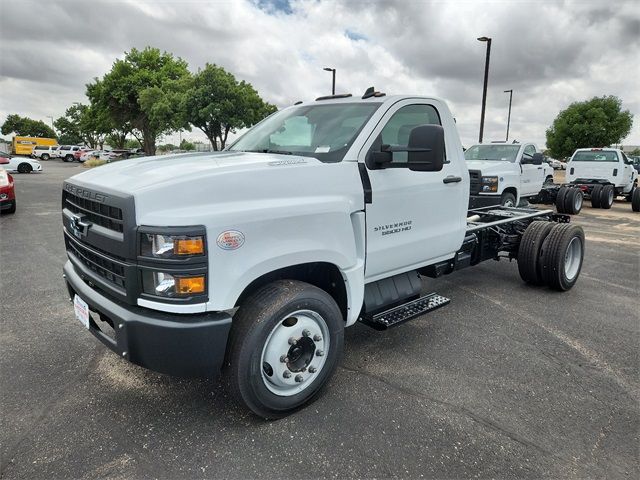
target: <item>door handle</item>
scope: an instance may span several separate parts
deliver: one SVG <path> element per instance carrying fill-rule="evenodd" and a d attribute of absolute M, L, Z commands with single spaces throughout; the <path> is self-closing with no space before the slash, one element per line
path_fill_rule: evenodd
<path fill-rule="evenodd" d="M 462 181 L 462 177 L 454 176 L 448 176 L 443 179 L 443 183 L 447 184 L 452 183 L 457 183 Z"/>
<path fill-rule="evenodd" d="M 539 167 L 536 169 L 541 170 L 542 170 L 543 167 Z"/>

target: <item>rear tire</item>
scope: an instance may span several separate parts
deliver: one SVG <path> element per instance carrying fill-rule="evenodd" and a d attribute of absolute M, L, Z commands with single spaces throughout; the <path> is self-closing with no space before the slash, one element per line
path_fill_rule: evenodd
<path fill-rule="evenodd" d="M 65 155 L 64 159 L 62 159 L 66 162 L 69 162 L 74 160 L 74 156 L 70 154 L 66 154 L 68 155 Z"/>
<path fill-rule="evenodd" d="M 314 286 L 300 281 L 280 280 L 264 286 L 245 300 L 234 317 L 227 348 L 227 357 L 223 373 L 235 398 L 256 414 L 267 419 L 274 419 L 286 416 L 310 401 L 318 394 L 334 372 L 342 353 L 344 334 L 344 321 L 339 307 L 328 293 Z"/>
<path fill-rule="evenodd" d="M 572 288 L 579 276 L 584 258 L 585 238 L 582 228 L 576 225 L 566 224 L 555 224 L 543 243 L 541 251 L 542 278 L 547 285 L 555 290 L 566 291 Z"/>
<path fill-rule="evenodd" d="M 533 221 L 527 228 L 521 239 L 518 252 L 518 269 L 522 280 L 531 285 L 543 285 L 544 281 L 541 270 L 540 259 L 540 252 L 542 244 L 555 224 L 551 222 L 541 221 Z"/>
<path fill-rule="evenodd" d="M 564 213 L 575 215 L 580 213 L 583 203 L 583 196 L 582 191 L 576 188 L 571 188 L 565 196 Z"/>
<path fill-rule="evenodd" d="M 605 185 L 602 190 L 600 207 L 603 209 L 609 209 L 612 207 L 615 195 L 615 191 L 613 185 Z"/>
<path fill-rule="evenodd" d="M 558 213 L 565 213 L 565 197 L 569 189 L 568 188 L 563 186 L 558 191 L 555 204 L 556 204 L 556 209 Z"/>
<path fill-rule="evenodd" d="M 31 165 L 29 163 L 23 162 L 18 165 L 17 170 L 20 173 L 30 173 L 33 169 Z"/>
<path fill-rule="evenodd" d="M 640 212 L 640 187 L 637 187 L 633 190 L 631 204 L 632 202 L 632 211 L 635 212 Z"/>
<path fill-rule="evenodd" d="M 506 192 L 501 195 L 500 205 L 506 207 L 516 207 L 516 199 L 515 195 L 509 192 Z"/>
<path fill-rule="evenodd" d="M 602 187 L 601 185 L 598 185 L 594 186 L 591 192 L 591 202 L 592 208 L 600 208 L 601 204 L 602 192 Z"/>

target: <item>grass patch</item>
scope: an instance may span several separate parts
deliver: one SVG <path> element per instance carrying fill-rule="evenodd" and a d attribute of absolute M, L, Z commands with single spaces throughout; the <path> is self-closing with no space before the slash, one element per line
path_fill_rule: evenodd
<path fill-rule="evenodd" d="M 83 167 L 86 168 L 92 168 L 97 167 L 103 165 L 107 163 L 106 160 L 101 160 L 97 158 L 92 158 L 87 160 L 83 163 Z"/>

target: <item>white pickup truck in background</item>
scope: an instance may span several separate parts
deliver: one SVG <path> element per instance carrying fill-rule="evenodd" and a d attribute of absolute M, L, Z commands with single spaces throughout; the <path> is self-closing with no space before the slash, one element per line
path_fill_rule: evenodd
<path fill-rule="evenodd" d="M 576 150 L 568 163 L 566 179 L 570 185 L 580 187 L 585 196 L 591 200 L 592 207 L 597 208 L 610 209 L 615 197 L 624 196 L 632 205 L 634 211 L 639 211 L 637 206 L 640 201 L 640 191 L 638 191 L 638 174 L 634 167 L 633 161 L 628 158 L 621 150 L 610 148 L 586 148 Z M 637 199 L 634 203 L 634 194 Z"/>
<path fill-rule="evenodd" d="M 543 161 L 543 156 L 534 143 L 517 143 L 495 142 L 494 143 L 473 145 L 465 151 L 465 157 L 470 175 L 470 208 L 477 208 L 494 205 L 500 205 L 508 207 L 514 207 L 520 204 L 521 200 L 538 195 L 544 184 L 553 184 L 553 168 L 547 163 Z"/>

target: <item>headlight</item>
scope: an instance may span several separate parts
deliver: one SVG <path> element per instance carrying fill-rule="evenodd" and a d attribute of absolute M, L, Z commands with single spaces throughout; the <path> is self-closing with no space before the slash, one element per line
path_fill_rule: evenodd
<path fill-rule="evenodd" d="M 186 297 L 204 294 L 206 287 L 206 279 L 205 275 L 184 275 L 175 273 L 171 274 L 165 272 L 147 271 L 143 271 L 143 291 L 148 294 L 156 296 L 172 298 L 173 297 Z"/>
<path fill-rule="evenodd" d="M 481 178 L 482 190 L 484 192 L 498 192 L 498 176 L 484 176 Z"/>
<path fill-rule="evenodd" d="M 181 258 L 189 256 L 205 255 L 205 244 L 203 236 L 171 235 L 153 234 L 143 233 L 141 237 L 141 255 L 153 258 Z"/>

